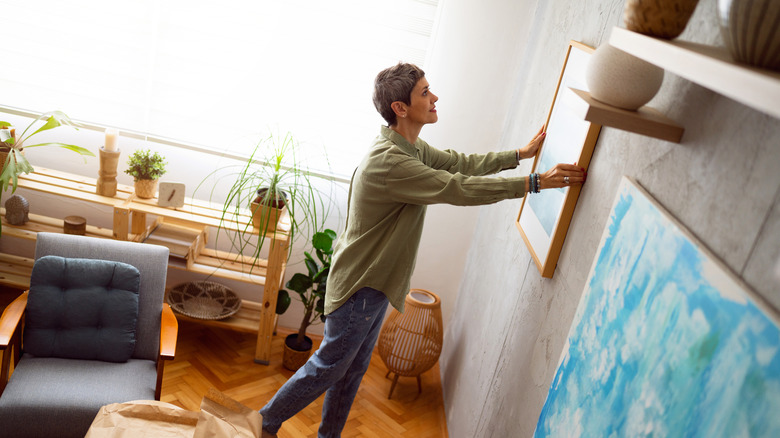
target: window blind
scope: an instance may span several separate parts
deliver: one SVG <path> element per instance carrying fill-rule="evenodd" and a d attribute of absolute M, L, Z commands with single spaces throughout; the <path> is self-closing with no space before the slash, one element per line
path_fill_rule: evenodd
<path fill-rule="evenodd" d="M 370 103 L 374 76 L 382 69 L 401 61 L 424 65 L 436 14 L 437 0 L 225 0 L 220 2 L 196 0 L 138 0 L 130 1 L 74 0 L 63 2 L 59 0 L 14 1 L 0 0 L 4 24 L 0 29 L 3 65 L 0 71 L 1 104 L 34 112 L 58 109 L 79 120 L 199 145 L 213 151 L 248 152 L 268 130 L 290 132 L 311 151 L 326 149 L 334 174 L 349 175 L 383 122 Z"/>

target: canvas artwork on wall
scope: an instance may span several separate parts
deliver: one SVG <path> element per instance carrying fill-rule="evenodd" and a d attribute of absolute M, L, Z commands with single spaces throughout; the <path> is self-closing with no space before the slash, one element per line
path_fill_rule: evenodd
<path fill-rule="evenodd" d="M 741 283 L 638 185 L 627 178 L 623 178 L 564 348 L 558 368 L 551 385 L 535 431 L 534 437 L 667 437 L 780 437 L 780 333 L 778 313 Z"/>
<path fill-rule="evenodd" d="M 585 75 L 587 64 L 594 49 L 578 42 L 570 41 L 551 108 L 545 126 L 546 137 L 534 163 L 533 172 L 544 173 L 558 163 L 576 163 L 587 170 L 600 130 L 601 126 L 584 120 L 566 104 L 572 88 L 587 90 Z M 542 276 L 548 278 L 552 278 L 580 191 L 580 185 L 564 188 L 548 189 L 524 197 L 516 222 L 518 228 Z"/>

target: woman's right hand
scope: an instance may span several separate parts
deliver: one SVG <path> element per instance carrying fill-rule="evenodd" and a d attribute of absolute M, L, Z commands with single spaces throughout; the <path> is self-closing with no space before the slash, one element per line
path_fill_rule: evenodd
<path fill-rule="evenodd" d="M 585 182 L 587 176 L 585 169 L 575 164 L 571 164 L 559 163 L 547 171 L 541 174 L 539 180 L 540 190 L 544 189 L 565 187 L 573 185 L 580 185 Z"/>

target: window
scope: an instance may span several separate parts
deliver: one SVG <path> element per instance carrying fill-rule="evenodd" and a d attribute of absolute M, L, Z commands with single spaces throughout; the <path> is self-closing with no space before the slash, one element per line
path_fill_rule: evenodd
<path fill-rule="evenodd" d="M 38 0 L 34 1 L 0 0 L 4 23 L 0 30 L 4 60 L 0 75 L 3 105 L 36 112 L 58 109 L 79 120 L 193 144 L 216 151 L 247 152 L 267 129 L 292 132 L 300 142 L 312 148 L 326 147 L 334 174 L 349 175 L 383 122 L 370 101 L 375 73 L 402 60 L 423 66 L 436 13 L 438 0 L 227 0 L 219 2 L 198 0 L 145 0 L 123 1 L 77 0 Z"/>

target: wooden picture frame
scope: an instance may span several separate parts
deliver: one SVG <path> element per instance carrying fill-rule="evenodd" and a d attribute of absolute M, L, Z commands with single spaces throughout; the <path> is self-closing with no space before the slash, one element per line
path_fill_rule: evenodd
<path fill-rule="evenodd" d="M 545 125 L 546 138 L 533 163 L 533 172 L 543 173 L 558 163 L 576 163 L 587 170 L 602 126 L 584 120 L 567 106 L 567 101 L 576 98 L 572 89 L 587 90 L 585 75 L 588 60 L 595 49 L 576 41 L 570 41 L 568 46 L 551 107 Z M 516 220 L 516 224 L 542 276 L 546 278 L 552 278 L 576 204 L 582 186 L 577 185 L 559 189 L 547 189 L 537 193 L 529 193 L 524 197 Z"/>

